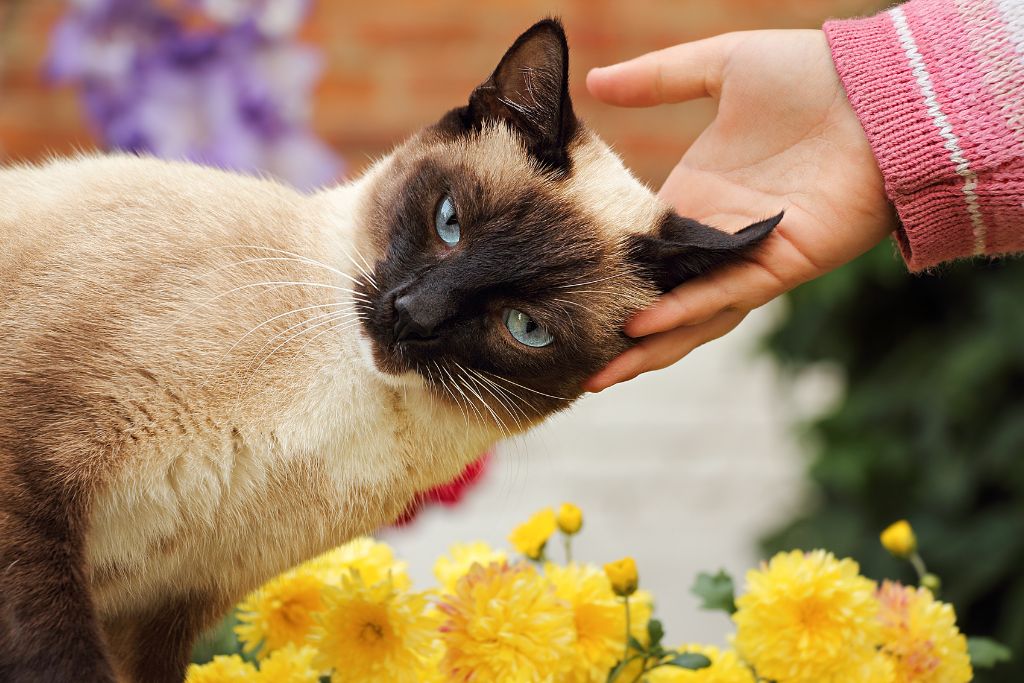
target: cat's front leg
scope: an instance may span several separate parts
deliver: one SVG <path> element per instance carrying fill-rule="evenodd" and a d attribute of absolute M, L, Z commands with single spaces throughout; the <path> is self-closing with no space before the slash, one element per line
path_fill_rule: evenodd
<path fill-rule="evenodd" d="M 127 683 L 182 683 L 193 645 L 198 635 L 213 624 L 220 615 L 227 610 L 228 604 L 222 600 L 212 600 L 206 595 L 191 594 L 167 599 L 151 609 L 141 613 L 124 617 L 105 625 L 108 641 Z"/>
<path fill-rule="evenodd" d="M 81 536 L 65 510 L 47 508 L 42 502 L 31 498 L 31 488 L 23 485 L 15 488 L 0 481 L 0 580 L 0 681 L 7 683 L 63 683 L 80 682 L 113 683 L 117 680 L 106 652 L 85 576 Z"/>

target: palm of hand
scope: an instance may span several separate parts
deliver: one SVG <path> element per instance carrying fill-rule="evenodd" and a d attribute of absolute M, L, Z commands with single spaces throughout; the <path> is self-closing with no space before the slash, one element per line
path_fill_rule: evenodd
<path fill-rule="evenodd" d="M 751 258 L 751 263 L 765 271 L 765 289 L 744 302 L 750 309 L 801 283 L 841 265 L 878 243 L 892 230 L 892 222 L 880 175 L 865 137 L 836 76 L 823 35 L 818 31 L 771 31 L 735 35 L 718 84 L 709 81 L 709 89 L 720 97 L 718 116 L 687 151 L 659 192 L 682 213 L 726 229 L 737 229 L 756 219 L 786 210 L 785 221 Z M 781 289 L 767 286 L 776 278 Z"/>
<path fill-rule="evenodd" d="M 682 214 L 730 231 L 785 210 L 785 218 L 775 231 L 743 260 L 681 285 L 627 323 L 626 333 L 645 338 L 588 382 L 588 390 L 599 390 L 643 372 L 668 366 L 696 347 L 733 329 L 750 311 L 794 287 L 846 263 L 882 240 L 894 228 L 894 219 L 871 148 L 838 79 L 822 31 L 760 31 L 725 35 L 648 54 L 588 79 L 588 87 L 602 100 L 628 106 L 643 106 L 709 96 L 719 100 L 718 116 L 682 157 L 659 193 Z"/>

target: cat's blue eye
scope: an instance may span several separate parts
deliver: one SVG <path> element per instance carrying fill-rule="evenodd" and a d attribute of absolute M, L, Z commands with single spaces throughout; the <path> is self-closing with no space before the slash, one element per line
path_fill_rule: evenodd
<path fill-rule="evenodd" d="M 454 246 L 459 242 L 461 235 L 461 228 L 456 214 L 454 202 L 450 195 L 445 195 L 442 199 L 437 208 L 435 218 L 435 228 L 438 235 L 443 242 L 449 246 Z"/>
<path fill-rule="evenodd" d="M 503 317 L 505 326 L 516 340 L 530 347 L 543 347 L 549 345 L 554 339 L 552 334 L 528 315 L 518 310 L 509 308 L 504 310 Z"/>

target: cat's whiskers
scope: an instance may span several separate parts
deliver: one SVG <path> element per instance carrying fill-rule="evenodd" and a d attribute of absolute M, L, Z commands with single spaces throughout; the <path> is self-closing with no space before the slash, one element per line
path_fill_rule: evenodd
<path fill-rule="evenodd" d="M 347 302 L 341 301 L 313 305 L 289 310 L 274 316 L 256 325 L 247 331 L 240 337 L 225 351 L 220 356 L 207 373 L 208 377 L 212 377 L 221 366 L 226 358 L 247 338 L 262 328 L 281 318 L 311 310 L 341 306 L 345 306 Z M 205 387 L 208 380 L 202 383 L 200 387 Z M 359 314 L 353 309 L 353 313 Z"/>
<path fill-rule="evenodd" d="M 471 409 L 477 416 L 480 421 L 484 422 L 485 420 L 481 412 L 476 407 L 474 402 L 472 402 L 463 390 L 459 382 L 446 367 L 439 365 L 438 367 L 447 375 L 452 384 L 452 386 L 462 397 L 467 407 Z"/>
<path fill-rule="evenodd" d="M 259 372 L 271 359 L 277 352 L 300 337 L 326 325 L 331 325 L 323 332 L 340 332 L 359 325 L 359 319 L 352 320 L 350 316 L 339 313 L 332 313 L 314 317 L 304 323 L 323 318 L 319 322 L 304 328 L 289 337 L 272 349 L 250 373 L 245 383 L 239 390 L 239 400 L 246 391 Z M 259 357 L 257 352 L 256 356 L 246 367 L 250 367 Z M 335 325 L 340 320 L 343 324 Z"/>
<path fill-rule="evenodd" d="M 459 409 L 463 416 L 468 430 L 469 426 L 469 419 L 464 407 L 455 394 L 446 384 L 436 361 L 431 361 L 430 363 L 438 373 L 437 383 L 446 394 L 450 396 Z M 432 374 L 429 366 L 424 368 L 427 374 L 429 383 Z"/>
<path fill-rule="evenodd" d="M 570 289 L 606 281 L 628 276 L 631 273 L 617 273 L 600 278 L 584 281 L 575 282 L 554 287 L 556 289 Z"/>
<path fill-rule="evenodd" d="M 265 294 L 275 290 L 291 286 L 310 286 L 316 288 L 327 288 L 347 294 L 355 301 L 359 301 L 368 305 L 372 305 L 372 301 L 360 292 L 347 288 L 321 283 L 311 283 L 299 281 L 267 281 L 263 282 L 253 282 L 238 286 L 217 294 L 201 302 L 173 320 L 164 328 L 166 330 L 172 328 L 201 309 L 209 307 L 217 300 L 235 293 L 259 287 L 269 288 L 257 294 Z"/>
<path fill-rule="evenodd" d="M 647 307 L 651 302 L 634 295 L 616 291 L 599 289 L 597 290 L 586 290 L 576 289 L 573 293 L 588 294 L 597 294 L 608 295 L 614 298 L 625 300 L 641 308 Z"/>
<path fill-rule="evenodd" d="M 493 386 L 501 391 L 504 395 L 508 396 L 510 401 L 520 406 L 520 411 L 527 423 L 532 419 L 529 414 L 532 413 L 534 418 L 538 418 L 543 417 L 543 412 L 528 399 L 524 396 L 520 395 L 511 388 L 501 386 L 492 380 L 490 380 Z M 486 377 L 482 374 L 481 377 Z"/>
<path fill-rule="evenodd" d="M 344 320 L 358 323 L 359 317 L 358 313 L 351 311 L 333 311 L 310 317 L 292 325 L 269 338 L 253 355 L 251 359 L 244 369 L 245 371 L 254 363 L 261 358 L 262 352 L 276 340 L 286 335 L 293 330 L 315 323 L 316 324 L 301 330 L 293 335 L 277 346 L 267 355 L 256 369 L 253 374 L 257 371 L 279 350 L 296 338 L 323 324 L 336 320 Z"/>
<path fill-rule="evenodd" d="M 304 320 L 275 335 L 256 352 L 245 365 L 238 370 L 239 380 L 234 403 L 234 409 L 237 413 L 249 388 L 264 365 L 271 359 L 274 354 L 286 345 L 305 334 L 321 327 L 326 324 L 342 321 L 343 325 L 327 328 L 339 332 L 359 324 L 358 318 L 353 321 L 353 315 L 351 311 L 327 313 Z M 260 359 L 261 352 L 275 339 L 279 338 L 291 330 L 317 320 L 321 320 L 321 322 L 299 330 L 273 349 L 262 360 L 246 377 L 243 383 L 242 376 Z"/>
<path fill-rule="evenodd" d="M 236 249 L 247 249 L 263 251 L 284 255 L 309 265 L 321 267 L 334 273 L 351 279 L 352 276 L 336 268 L 311 257 L 287 250 L 259 245 L 239 244 L 231 244 L 227 245 L 220 245 L 209 248 L 213 250 Z"/>
<path fill-rule="evenodd" d="M 350 329 L 357 326 L 359 324 L 359 320 L 347 320 L 341 325 L 328 327 L 328 328 L 319 332 L 301 345 L 296 353 L 300 353 L 308 346 L 318 338 L 324 334 L 335 332 L 339 332 Z"/>
<path fill-rule="evenodd" d="M 551 301 L 558 302 L 562 304 L 566 304 L 578 307 L 589 313 L 591 315 L 596 317 L 597 315 L 595 311 L 589 307 L 583 304 L 569 300 L 560 298 L 552 298 Z M 569 312 L 562 306 L 562 310 L 566 312 L 566 316 L 575 331 L 576 330 L 574 317 L 568 313 Z"/>
<path fill-rule="evenodd" d="M 558 400 L 566 401 L 570 401 L 573 399 L 554 395 L 539 391 L 515 382 L 514 381 L 503 376 L 489 371 L 481 371 L 496 379 L 510 384 L 538 395 Z"/>
<path fill-rule="evenodd" d="M 364 256 L 355 244 L 351 244 L 352 248 L 356 255 L 367 269 L 367 276 L 376 287 L 376 280 L 370 274 L 373 270 L 372 266 Z"/>
<path fill-rule="evenodd" d="M 465 371 L 465 370 L 459 363 L 452 361 L 458 371 L 464 388 L 476 397 L 476 398 L 493 419 L 494 423 L 499 429 L 504 438 L 511 438 L 511 434 L 508 430 L 505 424 L 487 402 L 473 386 L 470 382 L 471 378 Z"/>
<path fill-rule="evenodd" d="M 467 380 L 467 384 L 472 383 L 470 386 L 474 385 L 484 390 L 498 401 L 509 417 L 515 419 L 512 413 L 508 412 L 507 406 L 491 391 L 476 378 L 463 369 L 463 377 Z M 484 397 L 480 395 L 480 400 L 486 406 L 504 435 L 506 439 L 511 440 L 513 434 L 503 420 L 501 420 L 494 408 L 489 405 Z"/>
<path fill-rule="evenodd" d="M 529 417 L 515 404 L 514 397 L 509 395 L 502 387 L 498 385 L 492 380 L 473 368 L 468 368 L 469 372 L 471 372 L 488 392 L 497 399 L 509 414 L 515 423 L 517 428 L 520 432 L 524 430 L 524 426 L 517 415 L 521 415 L 529 423 Z"/>
<path fill-rule="evenodd" d="M 342 249 L 343 253 L 349 260 L 360 272 L 366 280 L 367 284 L 371 285 L 375 290 L 380 291 L 375 279 L 371 273 L 372 268 L 353 243 L 352 247 L 362 264 L 354 259 L 343 246 Z"/>
<path fill-rule="evenodd" d="M 305 260 L 301 258 L 289 256 L 267 256 L 265 257 L 259 257 L 230 262 L 219 266 L 202 274 L 200 277 L 204 277 L 212 275 L 225 270 L 244 265 L 249 265 L 259 263 L 286 262 L 300 263 L 304 265 L 315 266 L 328 269 L 333 273 L 351 280 L 355 280 L 352 276 L 333 268 Z"/>
<path fill-rule="evenodd" d="M 306 311 L 345 305 L 348 302 L 331 302 L 312 305 L 290 310 L 272 317 L 260 323 L 249 330 L 245 333 L 227 350 L 226 355 L 231 353 L 234 349 L 253 333 L 267 325 L 272 323 L 278 319 Z M 353 312 L 358 313 L 353 308 Z"/>
<path fill-rule="evenodd" d="M 309 317 L 305 318 L 270 337 L 255 353 L 254 356 L 258 357 L 266 347 L 274 343 L 275 340 L 287 334 L 293 330 L 316 321 L 333 316 L 349 318 L 357 318 L 360 314 L 353 310 L 344 310 L 342 311 L 330 311 Z"/>

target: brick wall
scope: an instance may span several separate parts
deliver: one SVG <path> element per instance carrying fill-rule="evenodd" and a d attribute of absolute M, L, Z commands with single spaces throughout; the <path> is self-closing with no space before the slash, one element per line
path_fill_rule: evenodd
<path fill-rule="evenodd" d="M 819 26 L 824 18 L 870 12 L 881 4 L 878 0 L 705 0 L 495 0 L 342 1 L 318 0 L 303 36 L 323 48 L 327 66 L 314 107 L 314 126 L 347 160 L 355 172 L 400 139 L 464 100 L 473 86 L 486 77 L 515 36 L 538 18 L 554 14 L 564 19 L 572 48 L 572 90 L 577 111 L 614 145 L 642 178 L 656 185 L 714 112 L 708 102 L 647 110 L 618 110 L 595 103 L 587 95 L 582 81 L 588 69 L 654 49 L 729 30 Z M 0 160 L 37 159 L 47 154 L 94 146 L 71 91 L 46 85 L 40 76 L 50 26 L 63 10 L 59 0 L 0 0 Z"/>

